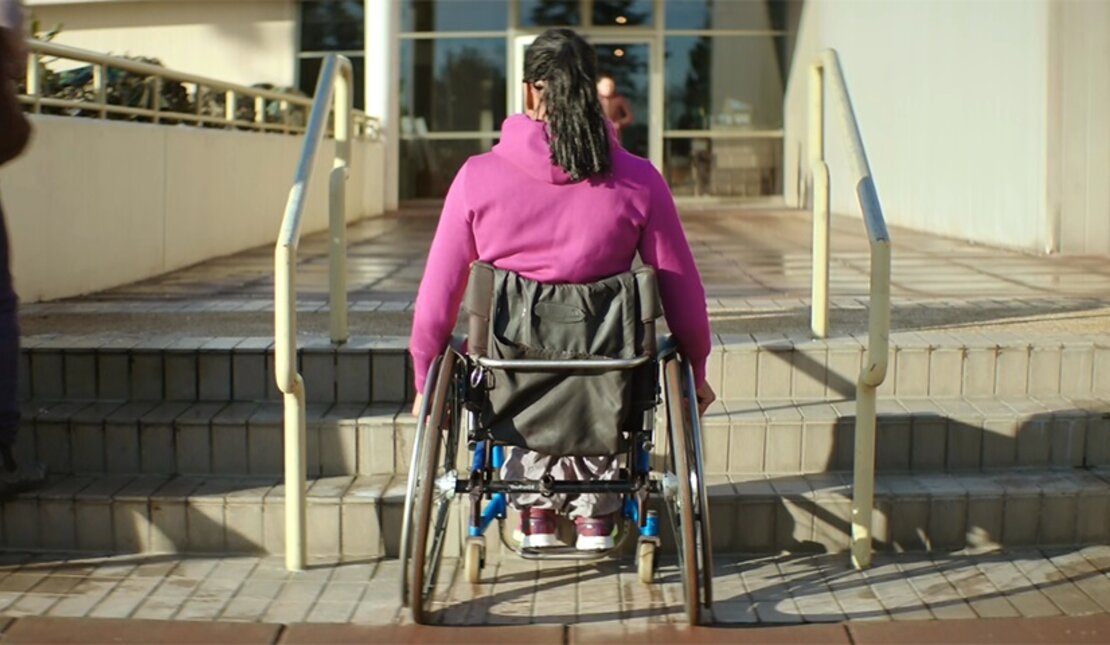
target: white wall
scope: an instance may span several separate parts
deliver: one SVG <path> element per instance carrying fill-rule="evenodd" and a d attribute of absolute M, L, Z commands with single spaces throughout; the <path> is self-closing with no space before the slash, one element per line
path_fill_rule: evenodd
<path fill-rule="evenodd" d="M 1049 130 L 1049 156 L 1048 183 L 1050 216 L 1056 220 L 1052 230 L 1057 236 L 1055 249 L 1067 253 L 1110 253 L 1110 104 L 1110 3 L 1090 0 L 1052 3 L 1050 41 Z"/>
<path fill-rule="evenodd" d="M 803 10 L 785 103 L 784 193 L 789 204 L 805 200 L 803 184 L 808 173 L 806 98 L 809 65 L 820 50 L 830 47 L 838 50 L 888 223 L 974 241 L 1040 251 L 1048 241 L 1046 180 L 1047 152 L 1048 0 L 978 0 L 965 2 L 921 0 L 840 0 L 833 2 L 810 0 Z M 834 112 L 826 114 L 827 152 L 832 178 L 834 212 L 858 215 L 859 209 L 843 155 L 843 131 Z"/>
<path fill-rule="evenodd" d="M 60 23 L 63 28 L 54 41 L 65 45 L 120 55 L 138 55 L 158 58 L 168 68 L 247 85 L 266 82 L 281 86 L 293 86 L 295 77 L 296 29 L 295 3 L 291 0 L 193 0 L 71 2 L 32 0 L 25 4 L 46 30 Z"/>
<path fill-rule="evenodd" d="M 195 263 L 275 241 L 303 139 L 299 137 L 184 127 L 160 126 L 64 117 L 34 116 L 35 136 L 26 155 L 0 170 L 0 189 L 11 238 L 14 279 L 22 301 L 32 302 L 82 294 L 136 281 Z M 382 213 L 381 143 L 358 141 L 353 144 L 347 208 L 348 220 Z M 329 140 L 319 150 L 302 231 L 306 234 L 327 228 L 326 186 L 333 146 Z"/>

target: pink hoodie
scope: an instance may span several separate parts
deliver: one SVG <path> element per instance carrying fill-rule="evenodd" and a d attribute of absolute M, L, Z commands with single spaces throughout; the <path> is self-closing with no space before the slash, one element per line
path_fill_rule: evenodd
<path fill-rule="evenodd" d="M 613 162 L 611 175 L 573 183 L 562 169 L 552 163 L 545 124 L 520 113 L 504 120 L 499 143 L 488 153 L 471 157 L 457 173 L 446 198 L 417 297 L 410 348 L 413 358 L 417 391 L 422 391 L 430 362 L 446 348 L 463 298 L 470 264 L 477 259 L 533 280 L 548 283 L 582 283 L 595 281 L 630 270 L 637 250 L 643 262 L 656 268 L 666 320 L 684 355 L 690 358 L 699 387 L 705 380 L 705 364 L 711 344 L 704 289 L 669 190 L 663 178 L 648 161 L 627 152 L 612 138 Z"/>

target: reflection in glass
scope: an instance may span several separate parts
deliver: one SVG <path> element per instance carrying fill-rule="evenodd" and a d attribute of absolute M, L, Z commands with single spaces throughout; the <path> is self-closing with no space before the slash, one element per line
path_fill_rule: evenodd
<path fill-rule="evenodd" d="M 441 40 L 403 40 L 401 44 L 401 87 L 400 96 L 402 127 L 413 133 L 424 131 L 489 131 L 498 129 L 506 114 L 506 49 L 504 39 L 445 39 Z"/>
<path fill-rule="evenodd" d="M 633 115 L 633 122 L 621 130 L 621 146 L 637 156 L 648 157 L 649 91 L 649 82 L 650 50 L 647 44 L 604 44 L 594 45 L 598 56 L 598 74 L 612 76 L 616 86 L 616 91 L 627 99 Z"/>
<path fill-rule="evenodd" d="M 576 26 L 580 24 L 579 0 L 520 0 L 520 27 Z"/>
<path fill-rule="evenodd" d="M 472 31 L 503 30 L 507 29 L 508 15 L 508 0 L 401 0 L 401 32 L 448 31 Z M 373 0 L 378 2 L 396 0 Z"/>
<path fill-rule="evenodd" d="M 653 5 L 653 0 L 594 0 L 592 13 L 593 25 L 601 27 L 644 27 L 653 25 L 652 13 Z"/>
<path fill-rule="evenodd" d="M 323 61 L 323 57 L 305 56 L 298 59 L 298 88 L 308 96 L 314 95 L 320 69 Z M 365 82 L 364 63 L 364 56 L 348 56 L 352 62 L 354 87 L 353 91 L 353 104 L 356 109 L 363 109 L 365 96 L 364 89 Z"/>
<path fill-rule="evenodd" d="M 691 139 L 666 139 L 664 154 L 664 173 L 675 196 L 754 197 L 781 194 L 781 139 L 725 139 L 691 138 Z"/>
<path fill-rule="evenodd" d="M 444 198 L 456 173 L 468 157 L 488 151 L 497 142 L 496 138 L 484 140 L 448 140 L 404 139 L 400 141 L 400 199 Z"/>
<path fill-rule="evenodd" d="M 714 29 L 785 30 L 791 11 L 799 11 L 801 2 L 797 0 L 775 0 L 753 1 L 721 0 L 667 0 L 665 4 L 666 26 L 668 30 Z"/>
<path fill-rule="evenodd" d="M 363 0 L 318 0 L 310 2 L 301 1 L 301 51 L 364 50 Z"/>
<path fill-rule="evenodd" d="M 781 44 L 782 37 L 745 36 L 741 37 L 669 37 L 665 39 L 666 71 L 666 108 L 665 121 L 667 129 L 719 130 L 781 129 L 784 90 L 785 64 L 775 51 Z"/>

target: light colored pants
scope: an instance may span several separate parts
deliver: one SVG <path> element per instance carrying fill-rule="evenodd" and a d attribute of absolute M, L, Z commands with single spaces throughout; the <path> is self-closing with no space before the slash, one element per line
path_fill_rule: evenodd
<path fill-rule="evenodd" d="M 513 446 L 506 446 L 506 460 L 502 468 L 501 477 L 505 480 L 538 480 L 549 473 L 556 481 L 591 481 L 616 479 L 618 472 L 617 456 L 571 457 L 556 458 Z M 601 494 L 555 495 L 548 497 L 535 493 L 511 494 L 512 505 L 519 509 L 530 507 L 553 510 L 564 513 L 571 518 L 584 517 L 598 517 L 614 513 L 621 508 L 621 496 L 613 493 Z"/>

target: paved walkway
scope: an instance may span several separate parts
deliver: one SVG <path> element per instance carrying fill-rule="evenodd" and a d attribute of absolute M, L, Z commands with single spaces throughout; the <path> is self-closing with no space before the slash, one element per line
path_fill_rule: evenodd
<path fill-rule="evenodd" d="M 821 623 L 1101 616 L 1110 617 L 1110 545 L 1075 549 L 978 554 L 878 554 L 873 568 L 863 573 L 848 569 L 846 554 L 721 559 L 716 566 L 714 619 L 721 625 L 794 625 Z M 409 625 L 408 613 L 399 606 L 399 561 L 392 559 L 317 565 L 304 572 L 288 574 L 279 558 L 154 556 L 66 557 L 61 555 L 0 553 L 0 616 L 141 619 L 267 623 L 344 623 L 383 626 Z M 558 562 L 541 564 L 508 557 L 489 562 L 487 583 L 475 586 L 465 583 L 455 561 L 444 562 L 435 622 L 444 625 L 574 625 L 633 630 L 682 625 L 681 584 L 674 562 L 664 562 L 655 586 L 639 584 L 632 561 L 614 561 L 591 567 Z"/>
<path fill-rule="evenodd" d="M 895 229 L 893 264 L 894 329 L 907 330 L 935 328 L 939 326 L 996 324 L 1019 330 L 1031 324 L 1053 331 L 1105 330 L 1110 314 L 1110 258 L 1102 256 L 1041 257 L 991 248 Z M 733 209 L 684 209 L 685 227 L 707 287 L 714 328 L 721 333 L 746 333 L 807 328 L 810 281 L 810 218 L 806 212 L 776 209 Z M 25 334 L 133 329 L 154 326 L 173 332 L 176 326 L 204 335 L 255 335 L 267 333 L 272 307 L 272 247 L 266 246 L 83 298 L 23 306 Z M 360 221 L 349 229 L 349 283 L 353 334 L 406 334 L 413 301 L 436 222 L 435 211 L 423 210 Z M 850 218 L 836 218 L 832 230 L 832 333 L 847 333 L 865 328 L 869 257 L 861 222 Z M 302 241 L 299 280 L 303 330 L 326 331 L 327 237 L 315 234 Z"/>

